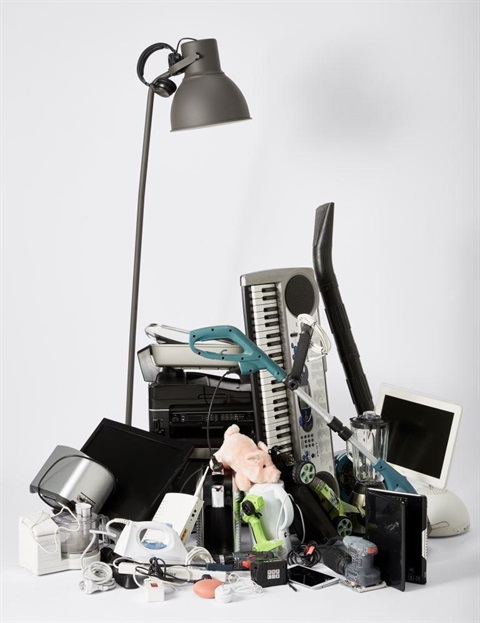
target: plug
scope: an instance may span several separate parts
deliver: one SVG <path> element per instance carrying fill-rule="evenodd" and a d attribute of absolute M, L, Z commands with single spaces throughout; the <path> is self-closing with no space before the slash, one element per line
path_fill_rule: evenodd
<path fill-rule="evenodd" d="M 146 602 L 157 602 L 165 600 L 165 591 L 163 583 L 159 580 L 150 579 L 146 579 L 143 584 L 143 589 Z"/>
<path fill-rule="evenodd" d="M 101 592 L 107 591 L 115 587 L 113 586 L 100 584 L 92 580 L 86 579 L 80 582 L 79 585 L 80 589 L 86 594 L 91 594 L 98 591 L 103 591 Z"/>

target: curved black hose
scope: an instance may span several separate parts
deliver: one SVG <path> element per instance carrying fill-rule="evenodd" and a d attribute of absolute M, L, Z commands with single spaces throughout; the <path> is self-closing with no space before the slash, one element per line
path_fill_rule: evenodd
<path fill-rule="evenodd" d="M 317 208 L 316 212 L 313 247 L 313 263 L 316 280 L 325 306 L 325 310 L 331 331 L 334 337 L 339 357 L 345 372 L 347 384 L 358 415 L 374 409 L 371 392 L 361 364 L 360 357 L 351 329 L 347 313 L 341 297 L 333 266 L 332 251 L 334 203 L 328 203 Z"/>

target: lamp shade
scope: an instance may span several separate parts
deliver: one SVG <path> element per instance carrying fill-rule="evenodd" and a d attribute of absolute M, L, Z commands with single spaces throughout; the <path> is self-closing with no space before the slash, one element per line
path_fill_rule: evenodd
<path fill-rule="evenodd" d="M 221 69 L 217 43 L 216 39 L 207 39 L 187 42 L 180 47 L 183 58 L 196 53 L 200 57 L 185 69 L 185 75 L 174 96 L 171 109 L 171 127 L 172 131 L 197 128 L 206 126 L 233 122 L 250 119 L 249 109 L 243 94 L 233 81 L 226 76 Z"/>

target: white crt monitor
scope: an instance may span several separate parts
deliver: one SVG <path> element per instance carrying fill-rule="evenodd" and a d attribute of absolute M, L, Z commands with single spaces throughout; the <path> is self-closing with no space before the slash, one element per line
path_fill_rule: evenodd
<path fill-rule="evenodd" d="M 410 479 L 441 489 L 445 489 L 463 407 L 442 400 L 385 384 L 381 386 L 375 412 L 389 423 L 389 435 L 387 461 L 401 473 Z"/>

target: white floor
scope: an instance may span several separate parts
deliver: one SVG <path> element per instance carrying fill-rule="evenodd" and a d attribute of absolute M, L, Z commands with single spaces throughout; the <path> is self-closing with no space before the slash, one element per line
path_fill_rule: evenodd
<path fill-rule="evenodd" d="M 296 593 L 288 585 L 267 589 L 261 596 L 238 596 L 233 603 L 223 605 L 196 597 L 188 585 L 176 590 L 164 603 L 146 603 L 140 590 L 126 590 L 119 587 L 110 592 L 85 595 L 79 589 L 80 571 L 71 571 L 39 577 L 19 567 L 15 558 L 16 534 L 2 552 L 6 558 L 2 573 L 2 622 L 90 622 L 99 621 L 106 623 L 153 621 L 260 621 L 264 623 L 290 621 L 364 621 L 369 623 L 391 621 L 479 622 L 479 597 L 478 548 L 479 538 L 477 522 L 475 520 L 470 531 L 462 536 L 429 540 L 428 583 L 424 586 L 409 584 L 403 593 L 390 587 L 370 593 L 358 594 L 338 585 L 329 587 L 317 592 L 301 589 Z"/>

